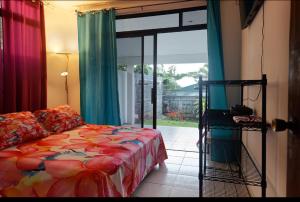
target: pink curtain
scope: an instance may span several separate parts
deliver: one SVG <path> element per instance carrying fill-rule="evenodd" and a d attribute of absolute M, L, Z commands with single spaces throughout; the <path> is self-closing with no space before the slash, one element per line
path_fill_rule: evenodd
<path fill-rule="evenodd" d="M 33 111 L 39 109 L 46 108 L 47 95 L 46 88 L 46 56 L 44 18 L 44 13 L 43 6 L 40 1 L 16 0 L 1 0 L 2 7 L 1 9 L 1 13 L 3 24 L 3 46 L 0 69 L 0 101 L 0 113 L 6 113 L 20 111 Z"/>

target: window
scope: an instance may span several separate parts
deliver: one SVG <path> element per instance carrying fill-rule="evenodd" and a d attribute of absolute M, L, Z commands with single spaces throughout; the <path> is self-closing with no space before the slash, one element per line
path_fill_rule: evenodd
<path fill-rule="evenodd" d="M 128 34 L 128 32 L 138 32 L 147 31 L 147 34 L 150 34 L 162 32 L 172 32 L 193 30 L 206 29 L 207 19 L 206 13 L 206 8 L 190 8 L 188 9 L 183 9 L 179 10 L 167 11 L 152 13 L 137 14 L 128 16 L 118 16 L 116 22 L 116 29 L 117 33 L 121 33 Z"/>
<path fill-rule="evenodd" d="M 202 24 L 206 24 L 207 22 L 207 14 L 206 10 L 196 10 L 198 11 L 194 11 L 184 12 L 183 15 L 183 26 L 193 25 Z"/>
<path fill-rule="evenodd" d="M 125 19 L 121 19 L 116 21 L 116 28 L 117 32 L 131 31 L 136 30 L 140 30 L 155 29 L 173 27 L 178 27 L 179 25 L 179 15 L 178 13 L 176 14 L 161 15 L 155 16 L 144 17 Z"/>

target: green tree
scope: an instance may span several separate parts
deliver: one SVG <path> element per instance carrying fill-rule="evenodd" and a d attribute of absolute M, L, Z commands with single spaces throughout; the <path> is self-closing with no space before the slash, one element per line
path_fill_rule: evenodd
<path fill-rule="evenodd" d="M 194 78 L 196 84 L 197 82 L 198 84 L 199 77 L 201 74 L 202 78 L 202 79 L 207 80 L 208 78 L 208 66 L 206 63 L 202 68 L 201 66 L 197 72 L 190 72 L 190 75 L 189 76 Z"/>
<path fill-rule="evenodd" d="M 176 79 L 174 80 L 179 80 L 185 77 L 192 77 L 196 80 L 194 81 L 198 81 L 200 75 L 202 75 L 203 79 L 207 79 L 208 77 L 208 65 L 206 64 L 202 67 L 200 67 L 198 71 L 184 73 L 178 74 L 177 75 L 175 70 L 175 72 L 173 71 L 173 67 L 172 65 L 172 69 L 169 70 L 169 73 L 172 73 L 168 75 L 170 76 L 174 76 L 172 77 Z M 176 66 L 175 69 L 176 70 Z"/>
<path fill-rule="evenodd" d="M 158 66 L 158 71 L 157 75 L 162 78 L 162 81 L 165 89 L 168 90 L 175 90 L 181 87 L 175 82 L 179 79 L 176 78 L 176 66 L 174 65 L 169 67 L 167 71 L 165 69 L 163 64 L 159 65 Z"/>
<path fill-rule="evenodd" d="M 145 75 L 149 75 L 153 74 L 153 68 L 148 64 L 144 64 L 144 73 Z M 134 65 L 134 72 L 137 73 L 142 73 L 142 67 L 139 63 L 139 65 Z"/>
<path fill-rule="evenodd" d="M 202 75 L 202 77 L 207 79 L 208 77 L 208 64 L 206 64 L 201 68 L 200 68 L 198 73 L 200 74 L 198 75 Z"/>

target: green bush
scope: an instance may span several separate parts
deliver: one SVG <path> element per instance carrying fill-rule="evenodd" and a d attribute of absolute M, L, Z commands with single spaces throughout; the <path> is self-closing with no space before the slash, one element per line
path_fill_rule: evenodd
<path fill-rule="evenodd" d="M 199 101 L 197 100 L 194 104 L 193 108 L 193 112 L 196 117 L 199 118 Z M 205 108 L 205 97 L 203 97 L 202 100 L 202 112 L 204 112 Z"/>

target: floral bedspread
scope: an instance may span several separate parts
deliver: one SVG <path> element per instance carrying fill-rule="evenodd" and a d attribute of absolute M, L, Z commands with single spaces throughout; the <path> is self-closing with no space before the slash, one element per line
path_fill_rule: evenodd
<path fill-rule="evenodd" d="M 162 137 L 159 131 L 151 129 L 143 129 L 125 126 L 85 125 L 73 130 L 62 133 L 49 136 L 45 138 L 0 151 L 0 196 L 31 196 L 35 197 L 76 196 L 83 197 L 88 196 L 123 197 L 130 196 L 135 190 L 139 184 L 157 163 L 160 163 L 167 159 L 167 155 Z"/>

